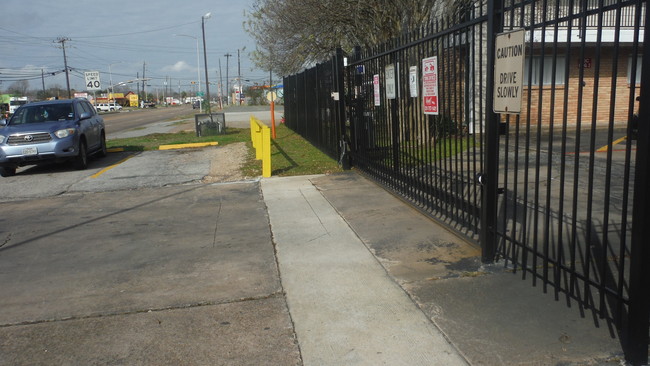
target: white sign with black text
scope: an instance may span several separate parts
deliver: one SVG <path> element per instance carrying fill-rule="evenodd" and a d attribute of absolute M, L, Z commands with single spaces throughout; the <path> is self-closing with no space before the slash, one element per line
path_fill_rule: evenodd
<path fill-rule="evenodd" d="M 409 70 L 409 81 L 410 97 L 415 98 L 417 98 L 419 93 L 418 67 L 416 66 L 411 66 Z"/>
<path fill-rule="evenodd" d="M 396 99 L 397 97 L 396 88 L 396 84 L 395 65 L 389 65 L 385 67 L 385 79 L 386 95 L 387 99 Z"/>
<path fill-rule="evenodd" d="M 101 88 L 100 73 L 97 71 L 88 71 L 90 72 L 85 72 L 84 75 L 85 80 L 86 90 L 100 90 Z"/>
<path fill-rule="evenodd" d="M 493 109 L 495 113 L 519 114 L 521 111 L 523 88 L 523 75 L 525 55 L 525 30 L 519 29 L 497 35 L 495 45 L 494 88 Z"/>

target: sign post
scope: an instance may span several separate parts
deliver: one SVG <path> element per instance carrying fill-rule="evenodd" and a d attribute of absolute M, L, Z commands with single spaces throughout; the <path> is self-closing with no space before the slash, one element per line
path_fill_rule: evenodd
<path fill-rule="evenodd" d="M 498 113 L 519 114 L 521 111 L 523 88 L 523 72 L 525 56 L 525 30 L 520 29 L 497 35 L 495 40 L 494 83 L 493 112 Z"/>

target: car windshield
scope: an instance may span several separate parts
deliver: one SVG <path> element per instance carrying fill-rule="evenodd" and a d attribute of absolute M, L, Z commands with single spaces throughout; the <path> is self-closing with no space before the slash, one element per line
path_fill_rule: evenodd
<path fill-rule="evenodd" d="M 48 122 L 55 121 L 62 121 L 72 119 L 74 118 L 74 112 L 71 103 L 60 103 L 62 104 L 39 105 L 26 105 L 17 110 L 9 122 L 9 125 L 13 125 Z"/>

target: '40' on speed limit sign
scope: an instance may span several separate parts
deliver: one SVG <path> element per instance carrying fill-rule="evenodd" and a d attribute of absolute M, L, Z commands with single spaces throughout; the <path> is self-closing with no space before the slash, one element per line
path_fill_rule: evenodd
<path fill-rule="evenodd" d="M 89 90 L 101 90 L 100 73 L 97 71 L 91 71 L 89 72 L 84 72 L 86 89 Z"/>

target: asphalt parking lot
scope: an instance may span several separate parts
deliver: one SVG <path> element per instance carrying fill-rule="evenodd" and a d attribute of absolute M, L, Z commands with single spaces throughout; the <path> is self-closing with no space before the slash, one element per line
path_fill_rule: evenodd
<path fill-rule="evenodd" d="M 278 274 L 267 216 L 260 196 L 259 181 L 222 185 L 186 184 L 201 175 L 202 164 L 188 164 L 187 158 L 200 160 L 197 152 L 157 152 L 138 154 L 97 179 L 90 176 L 123 156 L 112 156 L 106 161 L 95 161 L 88 171 L 68 171 L 61 167 L 46 167 L 2 181 L 2 190 L 15 196 L 0 203 L 0 285 L 0 365 L 154 364 L 158 365 L 203 364 L 291 365 L 299 363 L 299 354 Z M 184 172 L 174 166 L 176 160 L 193 169 Z"/>

